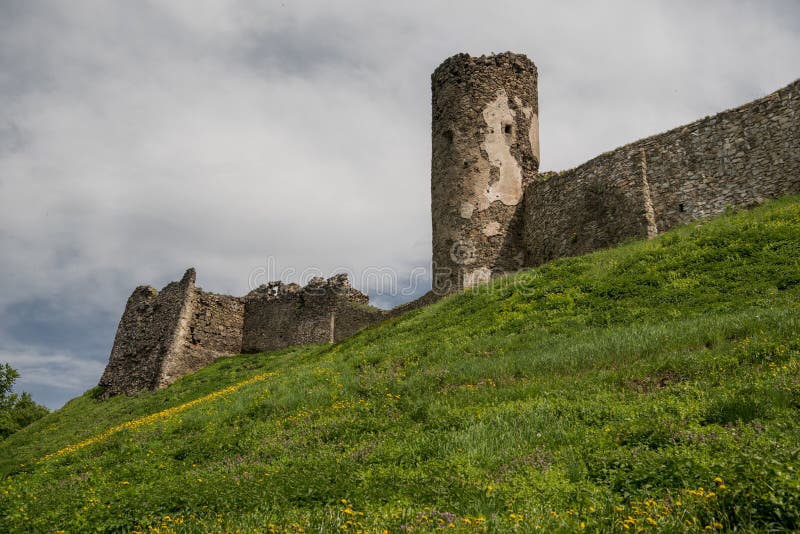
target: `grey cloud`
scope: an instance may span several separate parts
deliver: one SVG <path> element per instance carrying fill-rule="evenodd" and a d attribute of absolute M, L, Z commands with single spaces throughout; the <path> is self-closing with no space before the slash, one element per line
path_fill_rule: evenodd
<path fill-rule="evenodd" d="M 25 136 L 19 125 L 12 121 L 3 122 L 0 118 L 0 157 L 8 153 L 20 151 L 25 146 Z"/>
<path fill-rule="evenodd" d="M 51 407 L 58 407 L 66 400 L 79 394 L 93 386 L 104 368 L 104 362 L 85 358 L 81 353 L 56 353 L 52 351 L 40 352 L 23 349 L 21 350 L 0 350 L 0 361 L 9 363 L 12 367 L 20 371 L 21 375 L 13 388 L 17 391 L 33 391 L 35 401 Z"/>
<path fill-rule="evenodd" d="M 13 302 L 6 306 L 2 313 L 3 325 L 2 329 L 4 341 L 14 346 L 25 347 L 47 346 L 52 347 L 68 347 L 72 350 L 90 355 L 102 354 L 110 349 L 110 341 L 107 337 L 95 336 L 86 336 L 85 329 L 107 333 L 112 332 L 116 326 L 116 320 L 110 313 L 73 307 L 66 298 L 60 298 L 55 294 L 25 301 Z M 117 302 L 114 307 L 120 311 L 125 302 Z"/>

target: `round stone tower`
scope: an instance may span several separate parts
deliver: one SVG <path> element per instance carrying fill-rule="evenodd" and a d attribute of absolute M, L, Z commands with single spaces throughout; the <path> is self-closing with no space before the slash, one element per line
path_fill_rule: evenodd
<path fill-rule="evenodd" d="M 522 233 L 523 190 L 532 180 L 539 167 L 537 72 L 535 64 L 524 55 L 505 53 L 490 56 L 472 57 L 467 54 L 458 54 L 445 60 L 432 74 L 432 153 L 433 285 L 436 292 L 443 293 L 472 286 L 488 280 L 494 275 L 520 269 L 525 263 Z"/>

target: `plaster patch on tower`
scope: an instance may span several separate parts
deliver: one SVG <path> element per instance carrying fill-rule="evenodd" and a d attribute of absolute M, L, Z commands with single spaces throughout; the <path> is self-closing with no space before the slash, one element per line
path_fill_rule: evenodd
<path fill-rule="evenodd" d="M 462 202 L 460 208 L 459 212 L 461 217 L 467 219 L 471 218 L 475 208 L 474 204 L 470 202 Z"/>
<path fill-rule="evenodd" d="M 528 137 L 533 154 L 538 164 L 540 161 L 539 130 L 538 114 L 534 113 L 531 107 L 527 106 L 524 106 L 520 98 L 516 96 L 514 98 L 515 102 L 520 109 L 527 120 L 529 120 L 529 128 Z"/>
<path fill-rule="evenodd" d="M 531 113 L 529 131 L 529 140 L 533 155 L 536 158 L 537 166 L 540 161 L 539 127 L 538 114 L 534 113 Z M 527 108 L 530 112 L 530 108 Z"/>
<path fill-rule="evenodd" d="M 522 199 L 522 172 L 519 164 L 511 153 L 511 136 L 504 132 L 506 125 L 511 127 L 515 124 L 514 113 L 509 107 L 507 94 L 504 89 L 500 89 L 495 100 L 486 105 L 482 113 L 488 128 L 484 141 L 481 147 L 486 153 L 491 165 L 499 170 L 499 178 L 495 183 L 489 184 L 489 175 L 484 175 L 486 180 L 478 185 L 482 193 L 478 195 L 478 211 L 486 210 L 494 201 L 499 201 L 508 206 L 517 205 Z"/>
<path fill-rule="evenodd" d="M 468 288 L 490 281 L 491 277 L 491 270 L 487 267 L 480 267 L 473 270 L 465 272 L 463 284 L 464 288 Z"/>
<path fill-rule="evenodd" d="M 499 222 L 495 221 L 492 221 L 486 225 L 482 230 L 483 234 L 487 237 L 498 235 L 501 233 L 501 227 Z"/>

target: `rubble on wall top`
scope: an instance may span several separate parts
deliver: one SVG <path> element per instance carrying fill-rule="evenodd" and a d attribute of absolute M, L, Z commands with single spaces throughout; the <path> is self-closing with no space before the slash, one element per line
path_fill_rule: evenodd
<path fill-rule="evenodd" d="M 476 57 L 470 55 L 466 53 L 458 53 L 444 60 L 435 70 L 431 76 L 434 79 L 448 75 L 461 75 L 466 69 L 478 66 L 513 66 L 521 70 L 529 70 L 536 71 L 536 67 L 534 62 L 524 54 L 508 52 L 498 53 L 499 54 L 483 55 Z"/>
<path fill-rule="evenodd" d="M 147 285 L 143 285 L 135 288 L 133 295 L 140 295 L 146 297 L 154 297 L 158 295 L 159 291 L 155 288 L 151 286 Z"/>
<path fill-rule="evenodd" d="M 196 282 L 196 272 L 195 268 L 191 267 L 185 271 L 180 283 L 185 283 L 189 282 L 193 284 Z"/>
<path fill-rule="evenodd" d="M 266 284 L 263 284 L 251 291 L 242 298 L 249 300 L 252 299 L 265 299 L 269 300 L 273 299 L 277 299 L 284 295 L 297 293 L 302 289 L 299 285 L 294 283 L 286 284 L 280 281 L 271 281 Z"/>
<path fill-rule="evenodd" d="M 348 274 L 340 273 L 329 278 L 317 277 L 312 277 L 304 287 L 294 283 L 285 284 L 280 281 L 272 281 L 253 290 L 242 298 L 249 300 L 256 299 L 265 299 L 269 300 L 287 298 L 292 298 L 300 294 L 314 296 L 333 295 L 342 296 L 351 301 L 356 302 L 368 303 L 369 297 L 351 286 Z"/>

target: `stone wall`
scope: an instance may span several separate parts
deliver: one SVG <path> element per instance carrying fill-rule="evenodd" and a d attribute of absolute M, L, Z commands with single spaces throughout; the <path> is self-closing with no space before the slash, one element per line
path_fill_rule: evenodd
<path fill-rule="evenodd" d="M 336 307 L 333 316 L 334 333 L 333 338 L 333 342 L 340 342 L 350 337 L 367 326 L 380 322 L 386 319 L 387 315 L 385 311 L 361 302 L 344 301 L 340 301 Z"/>
<path fill-rule="evenodd" d="M 648 235 L 648 218 L 640 160 L 638 152 L 618 151 L 602 155 L 575 169 L 549 177 L 530 186 L 526 192 L 525 207 L 525 234 L 526 257 L 529 265 L 537 265 L 556 258 L 581 254 L 618 243 L 628 237 Z"/>
<path fill-rule="evenodd" d="M 161 292 L 149 286 L 137 287 L 129 299 L 119 324 L 109 361 L 99 383 L 105 397 L 122 393 L 129 394 L 139 391 L 156 388 L 160 378 L 161 366 L 164 357 L 173 347 L 190 293 L 194 285 L 194 270 L 189 270 L 181 281 L 168 284 Z"/>
<path fill-rule="evenodd" d="M 175 348 L 163 362 L 157 388 L 165 387 L 183 376 L 201 369 L 222 355 L 237 354 L 241 352 L 244 317 L 244 303 L 237 297 L 208 293 L 196 288 L 190 295 L 187 305 L 187 318 L 186 325 L 177 338 Z"/>
<path fill-rule="evenodd" d="M 220 356 L 280 349 L 288 346 L 342 341 L 366 326 L 386 319 L 387 312 L 368 305 L 368 297 L 350 286 L 347 275 L 337 275 L 328 279 L 314 278 L 303 288 L 296 284 L 271 283 L 260 287 L 241 298 L 205 292 L 195 286 L 195 270 L 189 269 L 180 282 L 169 283 L 161 292 L 149 286 L 138 287 L 131 296 L 119 325 L 109 362 L 99 384 L 103 389 L 102 397 L 163 388 L 179 379 L 204 367 Z"/>
<path fill-rule="evenodd" d="M 653 236 L 660 232 L 697 219 L 722 213 L 727 206 L 747 207 L 771 198 L 800 191 L 800 80 L 765 97 L 742 106 L 630 144 L 599 156 L 571 170 L 543 176 L 528 187 L 525 193 L 524 231 L 527 265 L 537 265 L 556 258 L 580 254 L 619 243 L 629 238 Z"/>
<path fill-rule="evenodd" d="M 369 300 L 367 296 L 351 287 L 346 275 L 338 275 L 328 279 L 314 278 L 303 288 L 295 284 L 283 284 L 277 281 L 260 287 L 245 296 L 245 319 L 242 348 L 244 352 L 256 352 L 279 349 L 294 345 L 340 341 L 368 325 L 384 319 L 383 311 L 368 305 Z"/>
<path fill-rule="evenodd" d="M 148 286 L 137 287 L 129 299 L 118 328 L 109 361 L 99 384 L 103 389 L 103 398 L 118 394 L 128 394 L 165 387 L 179 378 L 202 368 L 219 356 L 241 352 L 241 345 L 244 303 L 233 297 L 206 293 L 195 287 L 195 270 L 189 268 L 179 282 L 172 282 L 160 291 Z"/>
<path fill-rule="evenodd" d="M 652 194 L 656 226 L 662 231 L 693 220 L 722 213 L 727 206 L 748 207 L 769 199 L 800 191 L 800 79 L 767 96 L 745 105 L 644 140 L 639 143 L 646 152 L 647 175 Z"/>
<path fill-rule="evenodd" d="M 524 187 L 534 176 L 539 164 L 538 104 L 535 65 L 524 55 L 506 53 L 490 56 L 473 57 L 460 53 L 446 60 L 432 74 L 432 172 L 431 176 L 434 283 L 435 292 L 442 294 L 488 280 L 493 274 L 517 270 L 523 266 L 521 210 Z"/>

